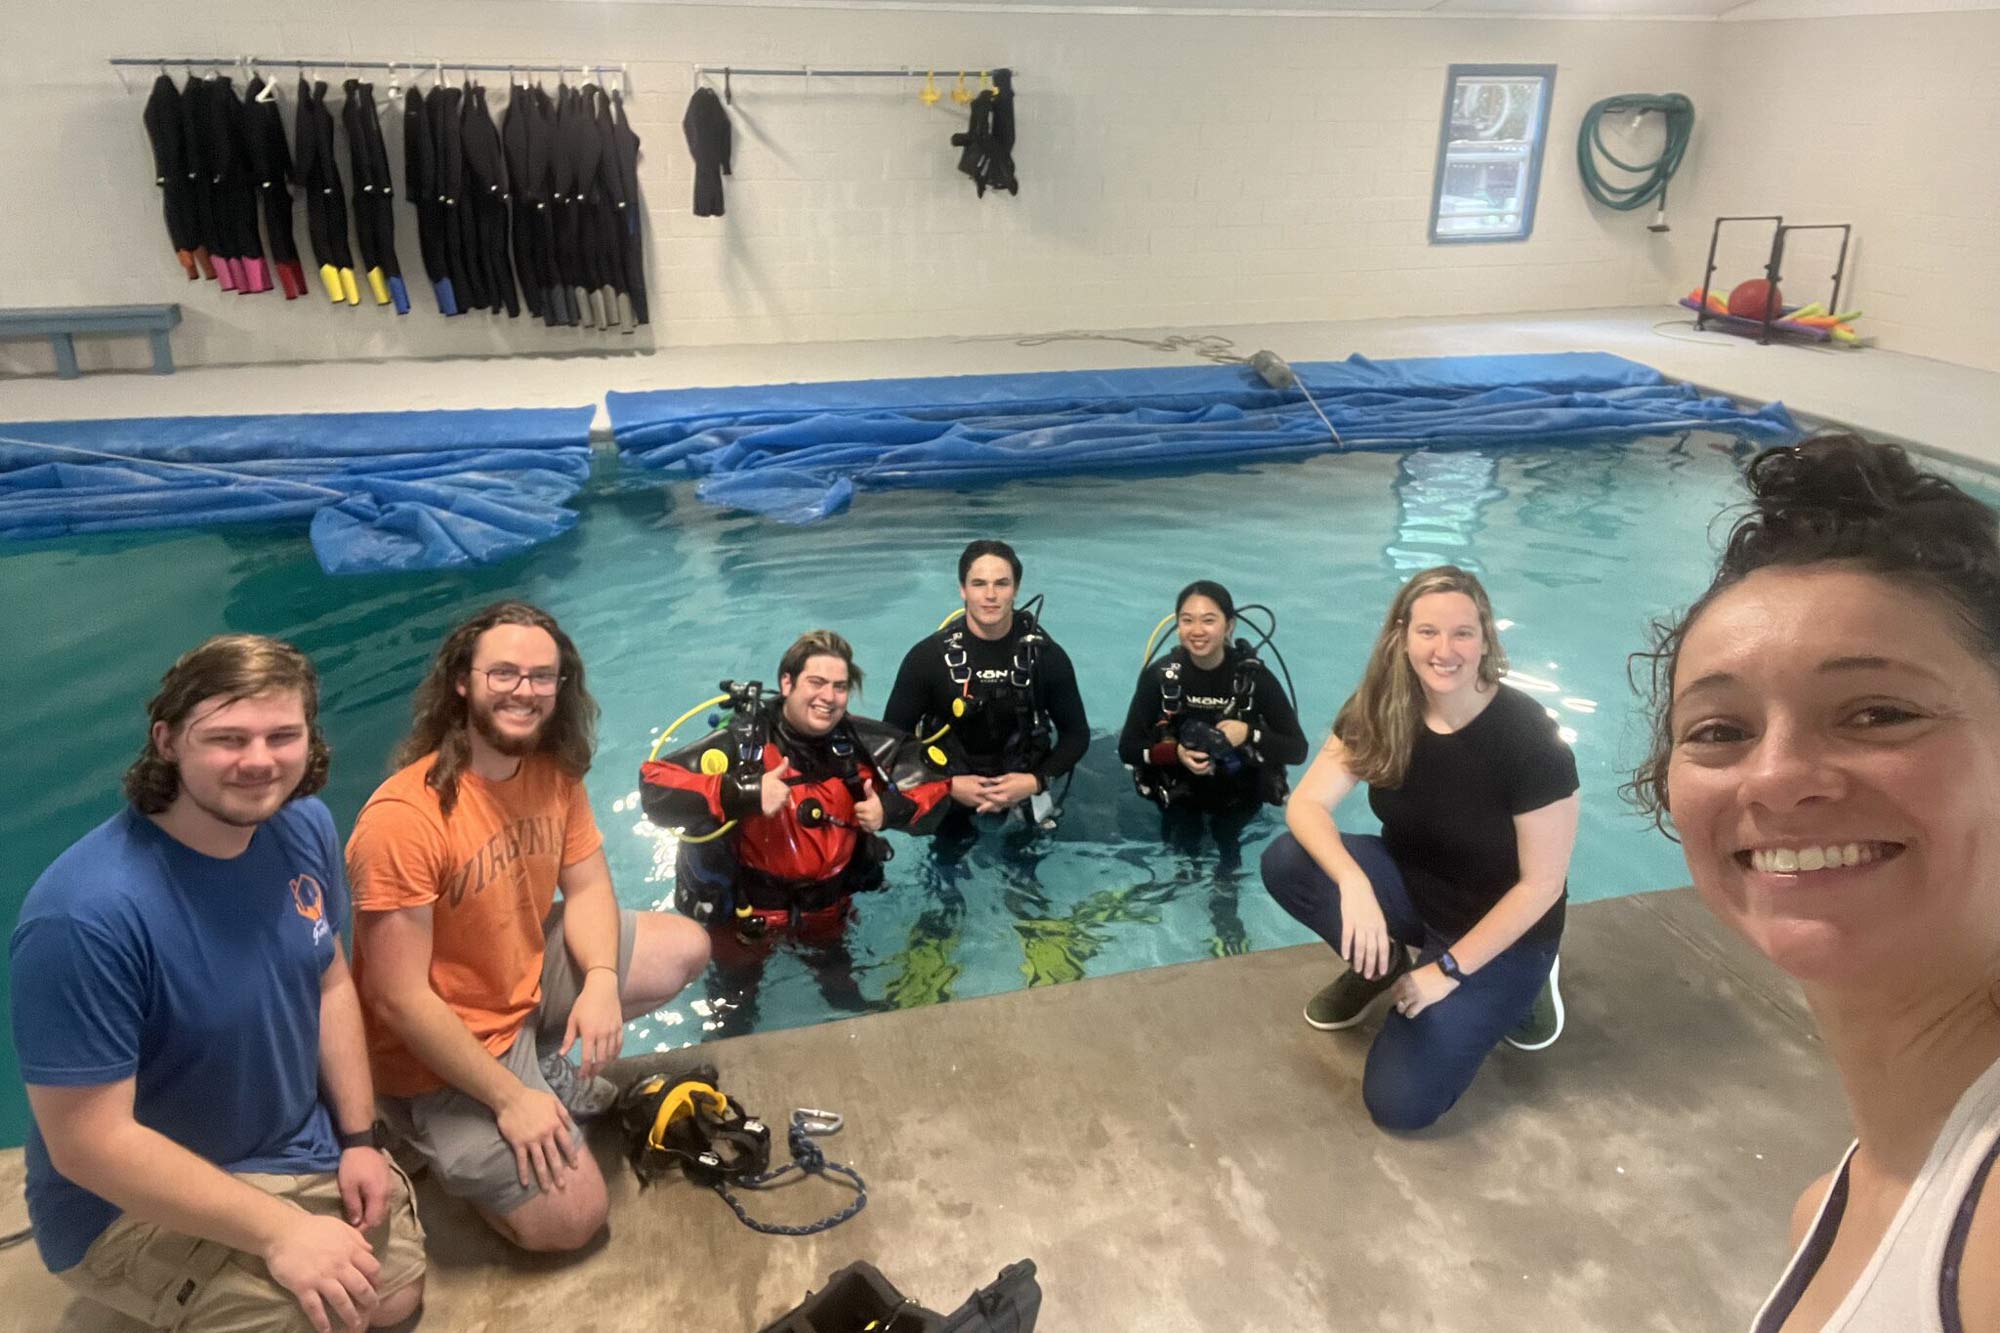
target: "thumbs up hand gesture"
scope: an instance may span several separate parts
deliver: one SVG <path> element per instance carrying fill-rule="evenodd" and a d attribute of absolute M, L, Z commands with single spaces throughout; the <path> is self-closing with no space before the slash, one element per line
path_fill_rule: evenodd
<path fill-rule="evenodd" d="M 790 793 L 790 783 L 799 776 L 787 759 L 776 769 L 767 770 L 761 780 L 761 811 L 767 817 L 775 815 L 788 803 Z"/>
<path fill-rule="evenodd" d="M 856 803 L 854 815 L 855 822 L 859 828 L 871 833 L 881 831 L 885 821 L 885 814 L 882 800 L 877 792 L 872 778 L 864 779 L 864 798 Z"/>

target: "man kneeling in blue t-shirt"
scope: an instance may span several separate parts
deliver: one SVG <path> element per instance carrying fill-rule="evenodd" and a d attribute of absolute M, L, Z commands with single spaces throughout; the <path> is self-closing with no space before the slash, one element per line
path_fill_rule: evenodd
<path fill-rule="evenodd" d="M 407 1179 L 374 1144 L 374 1102 L 359 1006 L 338 936 L 349 910 L 341 847 L 326 806 L 309 795 L 324 783 L 329 756 L 317 724 L 318 682 L 310 662 L 294 648 L 266 637 L 215 637 L 178 660 L 149 705 L 150 737 L 124 781 L 130 804 L 74 844 L 45 871 L 27 896 L 11 946 L 12 1029 L 35 1120 L 27 1139 L 28 1207 L 44 1263 L 83 1295 L 156 1328 L 215 1331 L 381 1327 L 408 1319 L 422 1302 L 424 1243 Z"/>

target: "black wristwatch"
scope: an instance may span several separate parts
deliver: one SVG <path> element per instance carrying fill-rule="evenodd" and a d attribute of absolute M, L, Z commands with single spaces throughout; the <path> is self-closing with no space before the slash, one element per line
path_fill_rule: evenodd
<path fill-rule="evenodd" d="M 1462 984 L 1468 980 L 1467 974 L 1462 971 L 1457 961 L 1448 949 L 1435 960 L 1441 972 L 1447 977 L 1455 982 Z"/>
<path fill-rule="evenodd" d="M 380 1134 L 376 1126 L 372 1124 L 368 1129 L 351 1133 L 336 1133 L 336 1142 L 343 1151 L 361 1148 L 381 1148 Z"/>

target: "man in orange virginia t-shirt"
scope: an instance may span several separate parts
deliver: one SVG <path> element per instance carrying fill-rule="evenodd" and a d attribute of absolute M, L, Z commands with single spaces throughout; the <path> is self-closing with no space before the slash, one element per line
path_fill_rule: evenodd
<path fill-rule="evenodd" d="M 424 1158 L 445 1192 L 466 1199 L 499 1234 L 526 1250 L 565 1251 L 586 1245 L 606 1219 L 607 1189 L 574 1121 L 607 1108 L 614 1092 L 594 1071 L 620 1053 L 625 1019 L 658 1008 L 701 972 L 708 960 L 707 931 L 677 914 L 620 910 L 582 779 L 592 759 L 597 706 L 585 688 L 582 659 L 552 617 L 522 602 L 501 602 L 477 614 L 448 635 L 415 699 L 415 725 L 396 755 L 399 767 L 362 809 L 346 849 L 355 920 L 355 976 L 361 995 L 379 1108 L 394 1133 Z M 580 1075 L 566 1056 L 579 1046 Z"/>

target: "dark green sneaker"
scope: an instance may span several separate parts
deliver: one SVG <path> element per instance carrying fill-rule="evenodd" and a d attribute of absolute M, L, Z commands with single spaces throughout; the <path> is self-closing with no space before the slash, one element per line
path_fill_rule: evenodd
<path fill-rule="evenodd" d="M 1407 953 L 1401 945 L 1392 945 L 1392 962 L 1389 970 L 1383 977 L 1370 981 L 1351 969 L 1315 995 L 1305 1007 L 1304 1018 L 1310 1026 L 1323 1031 L 1343 1030 L 1361 1022 L 1370 1008 L 1410 966 Z"/>
<path fill-rule="evenodd" d="M 1552 1045 L 1562 1033 L 1565 1021 L 1565 1011 L 1559 988 L 1560 959 L 1556 958 L 1552 965 L 1547 979 L 1528 1015 L 1503 1039 L 1509 1044 L 1523 1051 L 1538 1051 Z"/>

